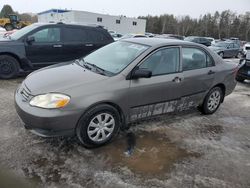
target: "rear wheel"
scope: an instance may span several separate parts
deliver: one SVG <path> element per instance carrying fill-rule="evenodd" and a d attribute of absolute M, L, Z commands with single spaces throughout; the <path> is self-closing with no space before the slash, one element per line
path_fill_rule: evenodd
<path fill-rule="evenodd" d="M 3 55 L 1 56 L 0 57 L 0 78 L 4 79 L 8 79 L 16 77 L 19 71 L 19 64 L 17 60 L 13 57 L 8 55 Z"/>
<path fill-rule="evenodd" d="M 77 126 L 76 130 L 76 134 L 79 140 L 85 147 L 90 148 L 98 147 L 107 143 L 111 141 L 117 134 L 119 130 L 121 122 L 119 112 L 113 107 L 109 105 L 103 104 L 104 105 L 99 105 L 91 109 L 85 114 L 83 116 L 80 120 Z"/>
<path fill-rule="evenodd" d="M 212 88 L 206 96 L 203 103 L 201 107 L 201 111 L 205 114 L 211 114 L 215 112 L 219 107 L 221 103 L 222 100 L 223 102 L 223 96 L 224 98 L 222 90 L 220 87 L 215 87 L 213 88 Z"/>

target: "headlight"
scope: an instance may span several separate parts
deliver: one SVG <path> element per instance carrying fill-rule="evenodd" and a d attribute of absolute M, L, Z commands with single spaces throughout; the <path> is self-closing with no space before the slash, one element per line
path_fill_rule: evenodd
<path fill-rule="evenodd" d="M 50 109 L 61 108 L 65 106 L 69 103 L 70 99 L 70 97 L 66 95 L 62 94 L 54 93 L 50 93 L 48 94 L 38 95 L 32 98 L 30 102 L 30 105 L 33 106 L 44 108 Z"/>

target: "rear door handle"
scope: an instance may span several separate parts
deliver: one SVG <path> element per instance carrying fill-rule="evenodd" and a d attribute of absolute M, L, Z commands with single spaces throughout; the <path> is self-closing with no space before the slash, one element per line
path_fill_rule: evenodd
<path fill-rule="evenodd" d="M 211 70 L 209 70 L 208 75 L 216 74 L 215 73 L 215 72 Z"/>
<path fill-rule="evenodd" d="M 61 44 L 57 44 L 52 46 L 55 48 L 61 48 L 63 46 Z"/>
<path fill-rule="evenodd" d="M 92 44 L 85 44 L 86 47 L 92 47 L 94 45 Z"/>
<path fill-rule="evenodd" d="M 180 83 L 182 80 L 183 79 L 179 77 L 175 77 L 172 81 L 178 83 Z"/>

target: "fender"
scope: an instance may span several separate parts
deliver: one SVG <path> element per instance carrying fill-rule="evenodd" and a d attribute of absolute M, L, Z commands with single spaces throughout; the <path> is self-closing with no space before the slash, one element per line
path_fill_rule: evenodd
<path fill-rule="evenodd" d="M 32 69 L 33 67 L 32 62 L 27 59 L 26 54 L 24 43 L 20 41 L 13 41 L 6 39 L 0 41 L 0 55 L 10 55 L 14 57 L 18 60 L 19 60 L 21 68 L 27 68 Z"/>

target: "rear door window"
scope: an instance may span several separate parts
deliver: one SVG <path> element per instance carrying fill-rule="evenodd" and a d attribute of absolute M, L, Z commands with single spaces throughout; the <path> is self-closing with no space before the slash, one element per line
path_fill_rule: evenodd
<path fill-rule="evenodd" d="M 82 28 L 66 27 L 64 29 L 64 41 L 67 42 L 86 42 L 87 40 L 87 35 L 86 31 Z"/>
<path fill-rule="evenodd" d="M 231 42 L 228 46 L 229 50 L 230 49 L 234 48 L 234 44 L 232 43 Z"/>
<path fill-rule="evenodd" d="M 214 62 L 211 57 L 207 55 L 204 51 L 199 49 L 190 47 L 186 48 L 182 48 L 182 70 L 185 71 L 199 69 L 209 67 L 214 65 Z"/>
<path fill-rule="evenodd" d="M 238 44 L 234 43 L 234 48 L 240 48 L 240 46 Z"/>
<path fill-rule="evenodd" d="M 106 42 L 108 39 L 108 37 L 103 33 L 99 31 L 95 30 L 90 30 L 89 29 L 88 34 L 95 44 L 96 43 L 106 43 Z"/>

